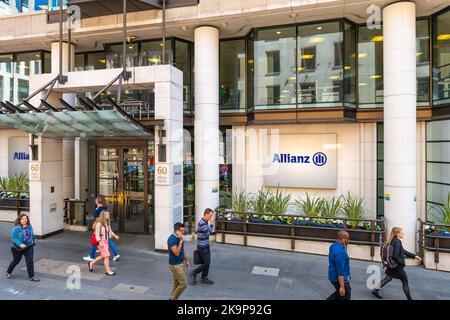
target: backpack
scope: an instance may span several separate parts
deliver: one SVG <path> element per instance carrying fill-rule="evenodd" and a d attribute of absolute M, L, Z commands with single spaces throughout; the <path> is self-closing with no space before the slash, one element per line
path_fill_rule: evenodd
<path fill-rule="evenodd" d="M 398 264 L 392 257 L 394 254 L 394 247 L 389 244 L 385 243 L 381 245 L 380 252 L 381 259 L 383 266 L 383 268 L 391 268 L 391 269 L 395 268 L 399 265 Z"/>

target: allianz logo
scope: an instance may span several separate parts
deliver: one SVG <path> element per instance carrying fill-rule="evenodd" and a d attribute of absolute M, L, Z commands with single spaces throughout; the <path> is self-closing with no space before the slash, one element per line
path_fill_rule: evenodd
<path fill-rule="evenodd" d="M 29 160 L 29 154 L 28 154 L 24 152 L 15 152 L 13 156 L 13 160 Z"/>
<path fill-rule="evenodd" d="M 327 157 L 324 153 L 320 152 L 316 152 L 312 157 L 308 155 L 292 155 L 288 153 L 275 153 L 273 157 L 273 163 L 284 163 L 282 164 L 289 163 L 308 164 L 312 163 L 317 166 L 322 166 L 326 164 L 328 159 L 327 158 Z"/>

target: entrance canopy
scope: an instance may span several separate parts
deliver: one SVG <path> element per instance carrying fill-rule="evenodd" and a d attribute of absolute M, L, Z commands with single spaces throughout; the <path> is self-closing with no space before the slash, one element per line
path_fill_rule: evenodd
<path fill-rule="evenodd" d="M 150 129 L 128 116 L 122 110 L 116 109 L 111 110 L 94 110 L 72 111 L 67 110 L 59 111 L 53 111 L 5 114 L 0 115 L 0 121 L 25 132 L 42 136 L 55 138 L 70 137 L 147 137 L 151 135 Z"/>

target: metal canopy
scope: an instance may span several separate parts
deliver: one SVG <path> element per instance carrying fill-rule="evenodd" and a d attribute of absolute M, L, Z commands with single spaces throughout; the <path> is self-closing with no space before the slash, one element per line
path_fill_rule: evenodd
<path fill-rule="evenodd" d="M 123 10 L 122 0 L 68 0 L 68 6 L 75 5 L 81 8 L 81 17 L 84 18 L 117 14 L 121 14 Z M 127 0 L 127 13 L 149 10 L 162 9 L 162 0 Z M 171 8 L 197 5 L 200 0 L 166 0 L 166 8 Z"/>
<path fill-rule="evenodd" d="M 78 137 L 147 137 L 152 135 L 150 129 L 131 118 L 126 116 L 123 111 L 115 108 L 111 110 L 56 111 L 48 111 L 37 113 L 36 112 L 0 114 L 0 121 L 25 132 L 51 138 Z"/>

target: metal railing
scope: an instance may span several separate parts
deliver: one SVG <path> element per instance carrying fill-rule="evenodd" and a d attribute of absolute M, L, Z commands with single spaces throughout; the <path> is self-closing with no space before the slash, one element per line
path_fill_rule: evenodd
<path fill-rule="evenodd" d="M 418 219 L 420 225 L 419 230 L 419 244 L 420 254 L 422 258 L 426 250 L 434 252 L 435 263 L 439 263 L 439 253 L 450 253 L 450 237 L 444 236 L 439 235 L 440 232 L 445 230 L 450 231 L 450 224 L 441 224 L 429 222 L 425 222 L 420 219 Z M 446 241 L 449 247 L 441 247 Z M 425 231 L 426 227 L 431 231 L 429 232 Z M 434 244 L 429 245 L 430 241 Z"/>
<path fill-rule="evenodd" d="M 225 243 L 226 234 L 241 235 L 244 237 L 244 244 L 246 247 L 248 236 L 265 237 L 270 237 L 291 240 L 291 249 L 294 250 L 296 245 L 295 240 L 302 240 L 331 242 L 336 240 L 338 231 L 345 230 L 350 233 L 350 244 L 370 245 L 371 251 L 371 256 L 374 257 L 375 253 L 375 247 L 381 245 L 385 240 L 385 223 L 384 219 L 360 219 L 344 217 L 326 217 L 314 216 L 310 217 L 296 214 L 282 214 L 243 212 L 220 209 L 216 209 L 216 234 L 221 234 L 221 242 Z M 259 222 L 252 222 L 252 218 L 262 218 L 269 216 L 287 223 L 276 224 L 269 221 Z M 364 224 L 366 228 L 364 229 L 351 228 L 349 224 L 352 222 L 358 225 Z M 320 226 L 319 221 L 327 221 L 326 226 Z M 229 223 L 235 226 L 231 228 L 226 228 Z M 296 222 L 304 221 L 304 224 L 296 224 Z M 315 230 L 317 235 L 311 235 Z M 266 232 L 261 231 L 266 228 Z"/>
<path fill-rule="evenodd" d="M 81 218 L 82 226 L 86 226 L 87 224 L 87 220 L 86 220 L 88 212 L 88 200 L 82 200 L 70 199 L 66 198 L 65 200 L 64 198 L 64 222 L 70 225 L 77 225 L 73 222 L 77 219 L 77 215 L 76 208 L 78 203 L 79 206 L 80 204 L 82 209 L 81 214 Z"/>
<path fill-rule="evenodd" d="M 29 191 L 5 190 L 0 190 L 0 193 L 5 193 L 16 194 L 16 196 L 12 198 L 11 197 L 7 198 L 0 198 L 0 210 L 16 210 L 17 212 L 17 216 L 19 216 L 23 210 L 24 211 L 29 212 Z M 21 198 L 22 193 L 28 195 L 28 198 L 25 199 Z"/>

